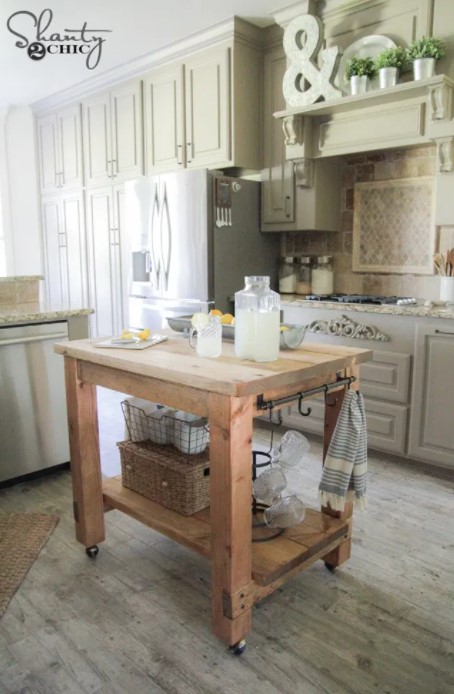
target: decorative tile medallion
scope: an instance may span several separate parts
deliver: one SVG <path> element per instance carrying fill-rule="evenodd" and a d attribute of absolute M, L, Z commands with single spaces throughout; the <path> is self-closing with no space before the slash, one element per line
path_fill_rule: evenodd
<path fill-rule="evenodd" d="M 415 178 L 356 183 L 354 189 L 353 270 L 367 272 L 433 274 L 434 231 L 433 210 L 433 177 L 419 177 Z"/>

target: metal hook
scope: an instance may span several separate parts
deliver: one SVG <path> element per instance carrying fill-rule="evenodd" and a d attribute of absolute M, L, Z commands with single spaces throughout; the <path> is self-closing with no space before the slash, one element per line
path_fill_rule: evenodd
<path fill-rule="evenodd" d="M 281 410 L 277 410 L 277 419 L 273 419 L 273 411 L 271 408 L 269 417 L 271 425 L 280 426 L 283 424 L 283 419 Z"/>
<path fill-rule="evenodd" d="M 298 402 L 298 410 L 301 416 L 308 416 L 311 414 L 312 410 L 310 407 L 308 407 L 306 412 L 303 412 L 301 408 L 302 406 L 303 398 L 301 395 Z"/>
<path fill-rule="evenodd" d="M 325 393 L 324 397 L 325 401 L 325 404 L 330 407 L 334 407 L 335 406 L 337 402 L 337 398 L 335 397 L 331 402 L 328 398 L 329 389 L 328 386 L 325 386 Z"/>

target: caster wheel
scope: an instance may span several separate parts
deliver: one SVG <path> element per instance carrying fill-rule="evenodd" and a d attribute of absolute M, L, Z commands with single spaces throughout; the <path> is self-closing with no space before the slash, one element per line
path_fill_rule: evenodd
<path fill-rule="evenodd" d="M 232 645 L 234 646 L 230 646 L 230 651 L 235 655 L 240 655 L 245 651 L 246 647 L 246 642 L 244 639 L 237 642 L 239 643 Z"/>
<path fill-rule="evenodd" d="M 325 567 L 332 573 L 334 573 L 335 572 L 337 567 L 335 565 L 325 562 Z"/>
<path fill-rule="evenodd" d="M 96 557 L 98 555 L 99 551 L 99 550 L 98 546 L 94 545 L 96 546 L 87 547 L 86 549 L 86 553 L 88 557 L 92 559 Z"/>

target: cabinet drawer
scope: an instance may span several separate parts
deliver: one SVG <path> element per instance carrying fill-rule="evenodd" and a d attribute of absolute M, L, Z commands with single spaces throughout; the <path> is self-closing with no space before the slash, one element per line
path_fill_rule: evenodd
<path fill-rule="evenodd" d="M 365 403 L 368 437 L 368 447 L 370 448 L 404 454 L 405 450 L 408 407 L 401 405 L 378 402 L 365 398 Z"/>
<path fill-rule="evenodd" d="M 372 360 L 361 365 L 360 370 L 360 389 L 364 396 L 395 402 L 407 403 L 408 401 L 411 355 L 380 351 L 374 351 Z"/>
<path fill-rule="evenodd" d="M 366 415 L 369 447 L 375 449 L 389 451 L 395 453 L 405 453 L 408 408 L 403 405 L 388 403 L 383 403 L 365 398 Z M 288 410 L 282 412 L 285 426 L 294 428 L 302 431 L 322 435 L 324 427 L 324 398 L 315 398 L 310 400 L 305 400 L 302 408 L 305 412 L 307 407 L 311 407 L 311 415 L 305 418 L 299 414 L 297 404 L 292 405 Z"/>

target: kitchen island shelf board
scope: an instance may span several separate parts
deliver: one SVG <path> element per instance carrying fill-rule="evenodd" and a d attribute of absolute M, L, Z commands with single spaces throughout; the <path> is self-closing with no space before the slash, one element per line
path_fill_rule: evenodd
<path fill-rule="evenodd" d="M 306 517 L 303 523 L 293 528 L 286 530 L 284 534 L 269 542 L 252 544 L 252 580 L 259 586 L 266 586 L 290 573 L 298 566 L 319 558 L 329 550 L 330 545 L 346 538 L 348 533 L 348 521 L 338 518 L 334 518 L 312 509 L 306 509 Z M 103 481 L 103 498 L 106 509 L 117 509 L 131 516 L 160 533 L 178 542 L 188 548 L 209 559 L 211 555 L 211 532 L 209 508 L 190 516 L 185 516 L 163 506 L 123 486 L 120 477 L 114 477 Z"/>
<path fill-rule="evenodd" d="M 254 603 L 271 593 L 292 575 L 320 558 L 332 566 L 342 564 L 350 555 L 352 502 L 348 501 L 342 515 L 323 508 L 321 512 L 308 511 L 304 524 L 286 531 L 282 537 L 260 545 L 252 542 L 252 450 L 253 418 L 264 413 L 257 410 L 257 398 L 260 394 L 267 400 L 336 381 L 337 376 L 358 376 L 358 364 L 370 358 L 372 352 L 362 349 L 312 345 L 307 349 L 281 353 L 277 361 L 259 364 L 235 358 L 233 343 L 223 343 L 223 356 L 212 360 L 195 357 L 185 338 L 169 331 L 168 340 L 142 352 L 116 351 L 94 347 L 91 339 L 57 345 L 56 351 L 65 356 L 66 381 L 76 533 L 76 538 L 88 549 L 105 539 L 104 510 L 117 508 L 210 559 L 212 571 L 212 625 L 214 634 L 233 646 L 251 630 L 251 609 Z M 210 418 L 210 515 L 205 511 L 189 517 L 182 516 L 122 487 L 120 479 L 102 481 L 101 475 L 97 418 L 96 384 L 196 413 Z M 336 407 L 326 407 L 324 454 L 336 423 L 345 390 L 342 386 L 336 393 Z"/>

